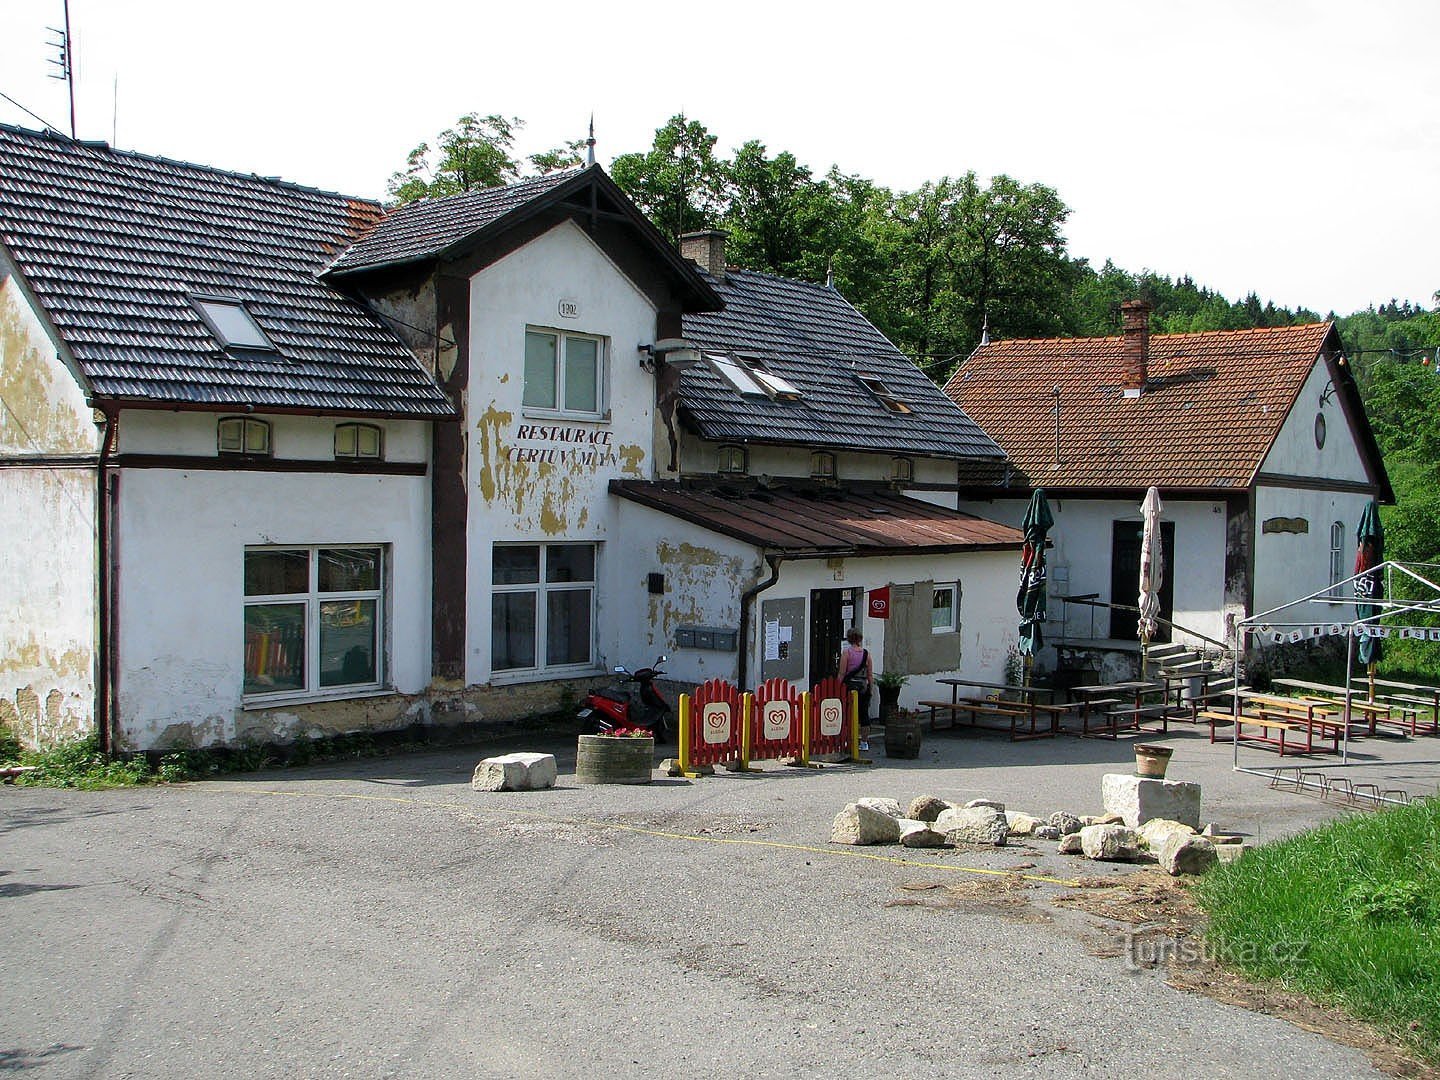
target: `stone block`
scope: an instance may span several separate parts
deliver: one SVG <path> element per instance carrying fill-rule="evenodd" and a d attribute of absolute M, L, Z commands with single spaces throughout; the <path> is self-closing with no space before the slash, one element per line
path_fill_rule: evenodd
<path fill-rule="evenodd" d="M 1136 861 L 1140 851 L 1140 838 L 1138 833 L 1122 825 L 1102 824 L 1084 827 L 1079 834 L 1083 854 L 1090 859 L 1112 861 Z"/>
<path fill-rule="evenodd" d="M 946 839 L 944 834 L 932 828 L 929 822 L 907 818 L 901 818 L 898 823 L 900 830 L 900 844 L 905 847 L 916 848 L 946 846 Z"/>
<path fill-rule="evenodd" d="M 1201 786 L 1190 782 L 1143 778 L 1129 774 L 1105 774 L 1102 779 L 1102 801 L 1107 812 L 1117 815 L 1132 829 L 1158 817 L 1182 823 L 1198 830 L 1200 826 Z"/>
<path fill-rule="evenodd" d="M 550 754 L 521 752 L 484 759 L 477 765 L 472 778 L 472 789 L 479 791 L 510 791 L 535 790 L 554 787 L 558 773 L 556 759 Z"/>
<path fill-rule="evenodd" d="M 953 844 L 992 844 L 1000 847 L 1006 843 L 1009 831 L 1004 812 L 992 806 L 976 806 L 957 809 L 949 809 L 941 813 L 934 823 L 934 828 L 945 834 L 947 841 Z"/>
<path fill-rule="evenodd" d="M 1160 866 L 1173 877 L 1183 874 L 1202 874 L 1218 863 L 1217 849 L 1207 837 L 1170 831 L 1164 838 L 1157 853 Z"/>
<path fill-rule="evenodd" d="M 844 808 L 833 820 L 830 843 L 857 845 L 892 844 L 899 843 L 901 832 L 898 818 L 858 803 L 852 803 Z"/>
<path fill-rule="evenodd" d="M 877 797 L 867 797 L 857 800 L 857 804 L 870 808 L 894 818 L 899 819 L 903 816 L 903 812 L 897 800 L 889 798 Z"/>

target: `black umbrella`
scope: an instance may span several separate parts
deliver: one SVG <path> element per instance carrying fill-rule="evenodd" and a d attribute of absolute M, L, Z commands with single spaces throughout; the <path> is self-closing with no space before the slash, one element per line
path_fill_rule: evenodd
<path fill-rule="evenodd" d="M 1046 565 L 1045 548 L 1047 535 L 1054 523 L 1044 490 L 1036 488 L 1022 523 L 1024 542 L 1017 606 L 1021 619 L 1019 630 L 1019 648 L 1022 655 L 1032 658 L 1043 645 L 1042 625 L 1046 617 Z"/>
<path fill-rule="evenodd" d="M 1383 599 L 1383 582 L 1378 568 L 1384 561 L 1384 535 L 1377 502 L 1372 499 L 1365 507 L 1357 529 L 1357 552 L 1355 566 L 1354 594 L 1357 600 L 1355 615 L 1357 620 L 1372 620 L 1382 612 L 1379 603 L 1365 603 Z M 1380 638 L 1372 636 L 1361 636 L 1357 643 L 1357 656 L 1362 664 L 1372 668 L 1380 657 L 1381 649 Z"/>

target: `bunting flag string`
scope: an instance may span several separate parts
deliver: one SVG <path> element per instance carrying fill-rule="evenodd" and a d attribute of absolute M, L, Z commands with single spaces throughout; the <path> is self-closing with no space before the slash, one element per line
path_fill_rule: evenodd
<path fill-rule="evenodd" d="M 1440 627 L 1416 626 L 1393 626 L 1374 624 L 1317 623 L 1296 627 L 1276 627 L 1269 624 L 1262 624 L 1245 628 L 1247 632 L 1260 642 L 1272 644 L 1297 643 L 1307 640 L 1351 634 L 1358 639 L 1384 639 L 1393 638 L 1440 642 Z"/>

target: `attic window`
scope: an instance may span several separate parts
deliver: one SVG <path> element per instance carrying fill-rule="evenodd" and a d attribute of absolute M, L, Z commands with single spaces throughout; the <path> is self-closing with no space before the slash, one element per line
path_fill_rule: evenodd
<path fill-rule="evenodd" d="M 826 451 L 816 451 L 811 454 L 811 478 L 832 480 L 836 478 L 836 459 L 834 454 Z"/>
<path fill-rule="evenodd" d="M 913 481 L 914 475 L 914 465 L 913 460 L 907 457 L 894 457 L 891 464 L 891 477 L 892 481 L 907 482 Z"/>
<path fill-rule="evenodd" d="M 718 472 L 723 475 L 745 475 L 748 471 L 748 464 L 746 451 L 744 447 L 732 444 L 720 446 L 718 453 Z"/>
<path fill-rule="evenodd" d="M 803 396 L 800 390 L 787 380 L 766 370 L 762 362 L 753 357 L 733 357 L 727 354 L 705 353 L 705 359 L 720 376 L 742 395 L 755 397 L 762 396 L 775 400 L 788 401 L 798 401 Z"/>
<path fill-rule="evenodd" d="M 738 359 L 748 375 L 774 400 L 793 401 L 800 400 L 803 395 L 799 389 L 787 380 L 769 371 L 759 358 L 739 355 Z"/>
<path fill-rule="evenodd" d="M 213 335 L 223 346 L 235 348 L 276 352 L 275 347 L 252 317 L 240 300 L 231 298 L 191 296 L 190 300 L 207 324 Z"/>
<path fill-rule="evenodd" d="M 889 410 L 898 414 L 907 414 L 913 410 L 902 400 L 878 377 L 864 373 L 857 373 L 857 377 L 863 386 L 868 390 Z"/>

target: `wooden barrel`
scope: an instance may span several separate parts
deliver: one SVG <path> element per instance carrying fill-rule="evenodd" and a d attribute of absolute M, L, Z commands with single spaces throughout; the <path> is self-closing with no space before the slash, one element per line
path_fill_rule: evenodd
<path fill-rule="evenodd" d="M 885 747 L 887 758 L 918 758 L 921 744 L 921 731 L 919 714 L 908 715 L 898 713 L 885 721 Z"/>
<path fill-rule="evenodd" d="M 654 738 L 638 738 L 582 735 L 578 737 L 575 780 L 580 784 L 645 784 L 651 782 L 654 759 Z"/>

